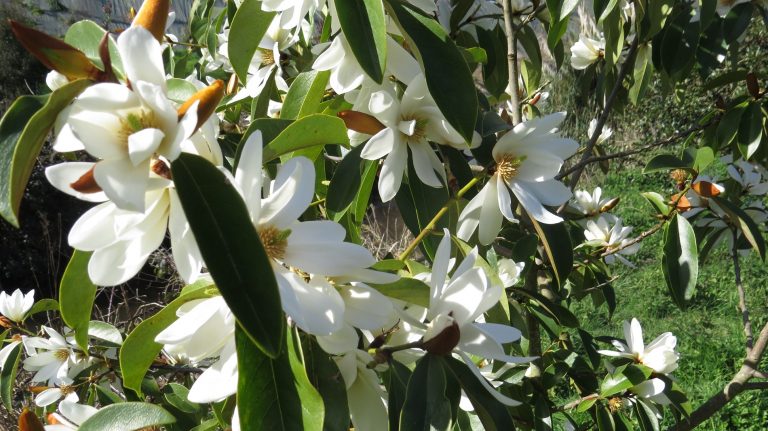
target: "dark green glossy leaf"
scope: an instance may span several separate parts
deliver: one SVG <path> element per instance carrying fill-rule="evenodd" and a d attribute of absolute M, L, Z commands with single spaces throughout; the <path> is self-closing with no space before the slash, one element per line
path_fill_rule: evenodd
<path fill-rule="evenodd" d="M 446 430 L 450 427 L 451 413 L 450 403 L 446 395 L 446 374 L 442 357 L 426 354 L 418 362 L 409 380 L 406 392 L 406 396 L 400 419 L 400 431 Z"/>
<path fill-rule="evenodd" d="M 605 405 L 599 404 L 596 409 L 596 416 L 598 431 L 613 431 L 616 429 L 614 420 L 610 411 Z"/>
<path fill-rule="evenodd" d="M 639 427 L 641 431 L 659 431 L 660 427 L 659 422 L 655 414 L 654 410 L 649 407 L 644 400 L 640 399 L 634 404 L 634 411 L 637 418 Z"/>
<path fill-rule="evenodd" d="M 313 337 L 306 336 L 302 343 L 308 379 L 319 393 L 325 404 L 325 413 L 323 425 L 323 431 L 344 431 L 348 430 L 350 420 L 346 388 L 345 383 L 335 362 L 329 355 L 322 350 Z"/>
<path fill-rule="evenodd" d="M 310 383 L 296 351 L 292 331 L 286 331 L 287 339 L 283 337 L 281 354 L 273 360 L 252 342 L 239 325 L 235 331 L 237 350 L 239 375 L 238 380 L 238 408 L 241 424 L 248 424 L 249 429 L 282 431 L 293 430 L 322 430 L 324 413 L 323 400 Z"/>
<path fill-rule="evenodd" d="M 244 0 L 236 12 L 230 28 L 229 39 L 238 43 L 228 43 L 228 56 L 234 70 L 241 82 L 246 83 L 248 68 L 256 50 L 274 17 L 275 12 L 267 12 L 262 9 L 261 2 L 257 0 Z"/>
<path fill-rule="evenodd" d="M 235 317 L 255 343 L 270 357 L 278 357 L 285 330 L 285 320 L 276 281 L 270 260 L 265 251 L 243 200 L 224 174 L 204 158 L 183 152 L 172 164 L 172 173 L 179 198 L 208 270 Z"/>
<path fill-rule="evenodd" d="M 744 159 L 748 160 L 756 153 L 760 146 L 764 127 L 764 120 L 762 108 L 760 103 L 756 101 L 750 103 L 743 112 L 740 118 L 736 142 L 740 152 Z"/>
<path fill-rule="evenodd" d="M 715 196 L 713 200 L 728 214 L 730 219 L 738 221 L 738 226 L 741 232 L 750 244 L 764 261 L 766 256 L 766 247 L 764 239 L 758 226 L 746 212 L 729 201 Z"/>
<path fill-rule="evenodd" d="M 384 375 L 384 382 L 386 386 L 388 395 L 388 404 L 389 426 L 389 431 L 398 431 L 400 428 L 400 415 L 405 401 L 407 386 L 412 373 L 411 370 L 398 361 L 392 361 L 389 368 Z"/>
<path fill-rule="evenodd" d="M 50 298 L 45 298 L 38 301 L 37 300 L 23 318 L 25 319 L 32 315 L 49 311 L 58 311 L 60 308 L 58 301 Z"/>
<path fill-rule="evenodd" d="M 13 399 L 13 389 L 15 382 L 22 351 L 22 344 L 20 343 L 14 346 L 6 358 L 0 370 L 0 395 L 2 399 L 2 402 L 8 412 L 14 411 L 12 403 Z"/>
<path fill-rule="evenodd" d="M 559 286 L 563 287 L 572 269 L 573 263 L 573 250 L 568 230 L 565 223 L 551 224 L 546 224 L 540 223 L 531 217 L 530 219 L 544 247 L 545 252 Z"/>
<path fill-rule="evenodd" d="M 317 113 L 330 77 L 330 71 L 308 71 L 298 75 L 292 83 L 287 94 L 283 105 L 280 112 L 280 118 L 285 119 L 297 119 L 312 114 Z"/>
<path fill-rule="evenodd" d="M 662 261 L 662 268 L 667 286 L 674 301 L 679 308 L 685 309 L 687 303 L 692 297 L 695 291 L 698 274 L 698 252 L 695 234 L 688 220 L 678 214 L 666 224 L 664 231 L 664 243 Z"/>
<path fill-rule="evenodd" d="M 676 169 L 684 169 L 692 171 L 692 167 L 687 164 L 676 156 L 668 154 L 662 154 L 654 157 L 647 163 L 643 170 L 643 173 L 650 173 L 660 171 L 664 171 Z"/>
<path fill-rule="evenodd" d="M 464 137 L 467 142 L 471 142 L 478 110 L 478 101 L 471 72 L 458 49 L 437 21 L 423 14 L 418 8 L 398 0 L 387 0 L 387 7 L 389 14 L 396 22 L 405 36 L 422 66 L 430 93 L 447 121 Z M 444 73 L 448 69 L 452 73 Z"/>
<path fill-rule="evenodd" d="M 347 37 L 347 41 L 354 56 L 365 73 L 376 82 L 382 84 L 386 67 L 387 36 L 386 31 L 386 24 L 382 0 L 336 0 L 335 5 L 338 19 L 342 30 Z"/>
<path fill-rule="evenodd" d="M 263 162 L 266 163 L 279 157 L 314 147 L 319 147 L 330 144 L 337 144 L 348 147 L 349 141 L 345 124 L 340 118 L 322 114 L 312 114 L 299 119 L 289 125 L 278 135 L 265 146 L 263 154 Z"/>
<path fill-rule="evenodd" d="M 87 350 L 88 344 L 88 328 L 97 288 L 90 280 L 88 273 L 88 263 L 92 253 L 75 250 L 61 280 L 59 294 L 61 314 L 65 323 L 74 330 L 77 343 L 83 350 Z"/>
<path fill-rule="evenodd" d="M 0 122 L 0 215 L 13 225 L 19 227 L 18 212 L 24 191 L 43 144 L 59 113 L 78 95 L 87 87 L 91 85 L 93 81 L 81 79 L 70 83 L 58 89 L 49 95 L 39 96 L 21 96 L 8 109 Z"/>
<path fill-rule="evenodd" d="M 331 211 L 338 213 L 344 212 L 355 199 L 359 190 L 361 184 L 363 169 L 363 160 L 360 155 L 364 145 L 359 145 L 351 151 L 347 153 L 336 168 L 330 182 L 326 199 L 326 208 Z"/>
<path fill-rule="evenodd" d="M 414 278 L 401 277 L 398 281 L 386 284 L 377 284 L 369 283 L 369 285 L 383 294 L 392 298 L 398 299 L 409 303 L 429 308 L 429 286 L 422 281 Z"/>
<path fill-rule="evenodd" d="M 175 417 L 159 406 L 153 404 L 138 402 L 127 402 L 123 403 L 112 404 L 102 408 L 95 414 L 89 418 L 78 427 L 79 431 L 136 431 L 151 427 L 171 424 L 176 422 Z"/>
<path fill-rule="evenodd" d="M 146 373 L 162 349 L 162 345 L 153 341 L 157 335 L 177 319 L 176 310 L 185 303 L 192 300 L 209 297 L 214 294 L 208 290 L 212 287 L 209 282 L 202 282 L 192 285 L 177 298 L 156 314 L 140 323 L 125 339 L 119 353 L 120 367 L 123 378 L 123 386 L 142 394 L 142 382 Z"/>

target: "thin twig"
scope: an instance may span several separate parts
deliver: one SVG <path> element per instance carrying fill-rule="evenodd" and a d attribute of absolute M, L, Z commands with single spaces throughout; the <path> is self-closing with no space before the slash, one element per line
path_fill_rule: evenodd
<path fill-rule="evenodd" d="M 631 246 L 640 242 L 649 236 L 652 235 L 658 231 L 667 223 L 668 219 L 665 217 L 664 219 L 655 225 L 651 228 L 643 232 L 638 236 L 627 242 L 618 247 L 609 249 L 602 253 L 600 256 L 603 257 L 617 253 Z"/>
<path fill-rule="evenodd" d="M 737 232 L 734 228 L 732 231 L 733 240 L 732 257 L 734 267 L 735 281 L 737 289 L 739 301 L 739 306 L 742 316 L 742 320 L 746 341 L 746 350 L 748 354 L 753 346 L 753 336 L 752 329 L 746 302 L 746 297 L 741 277 L 741 273 L 739 260 L 739 256 L 737 248 L 737 241 L 738 237 Z"/>
<path fill-rule="evenodd" d="M 590 394 L 570 402 L 564 405 L 560 406 L 554 408 L 554 411 L 565 411 L 574 409 L 579 406 L 582 402 L 590 400 L 600 398 L 600 394 L 595 393 Z"/>

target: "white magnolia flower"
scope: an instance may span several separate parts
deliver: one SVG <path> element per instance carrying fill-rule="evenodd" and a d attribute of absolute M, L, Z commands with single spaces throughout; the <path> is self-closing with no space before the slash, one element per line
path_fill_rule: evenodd
<path fill-rule="evenodd" d="M 532 358 L 513 357 L 506 353 L 502 344 L 518 341 L 522 333 L 512 326 L 484 322 L 483 314 L 499 301 L 504 291 L 503 286 L 492 284 L 482 269 L 474 266 L 478 251 L 474 248 L 458 266 L 449 278 L 449 274 L 455 262 L 451 257 L 451 237 L 448 231 L 444 229 L 444 236 L 437 249 L 431 274 L 425 275 L 430 289 L 430 304 L 425 316 L 429 323 L 420 326 L 424 329 L 423 335 L 424 349 L 432 354 L 446 354 L 455 353 L 462 359 L 494 398 L 507 405 L 520 405 L 516 401 L 501 394 L 490 385 L 469 355 L 511 363 L 520 363 L 529 362 Z"/>
<path fill-rule="evenodd" d="M 72 387 L 73 380 L 69 378 L 65 378 L 59 383 L 57 387 L 53 387 L 46 389 L 38 394 L 34 399 L 35 404 L 40 407 L 45 407 L 54 403 L 63 398 L 67 401 L 75 402 L 79 401 L 79 398 L 73 386 Z"/>
<path fill-rule="evenodd" d="M 611 137 L 613 133 L 612 129 L 604 125 L 602 129 L 600 134 L 597 139 L 596 144 L 599 145 L 605 142 Z M 597 124 L 598 119 L 592 119 L 589 124 L 588 129 L 588 137 L 591 138 L 596 130 Z"/>
<path fill-rule="evenodd" d="M 483 244 L 490 244 L 501 229 L 503 218 L 512 221 L 516 221 L 512 208 L 511 191 L 529 215 L 541 223 L 550 224 L 560 223 L 563 219 L 546 209 L 545 205 L 560 205 L 571 197 L 571 191 L 560 182 L 554 179 L 566 158 L 574 154 L 579 145 L 575 141 L 560 137 L 557 128 L 565 117 L 565 113 L 561 112 L 521 123 L 499 139 L 492 152 L 496 165 L 496 170 L 483 188 L 464 208 L 459 217 L 457 236 L 466 241 L 479 227 L 479 241 Z"/>
<path fill-rule="evenodd" d="M 701 227 L 712 228 L 716 230 L 721 230 L 711 247 L 715 247 L 721 243 L 725 244 L 727 250 L 732 250 L 734 242 L 733 231 L 734 226 L 728 223 L 729 217 L 719 206 L 711 205 L 711 212 L 702 217 L 697 218 L 693 225 Z M 764 226 L 768 219 L 768 212 L 765 208 L 763 202 L 756 202 L 742 208 L 757 226 Z M 744 240 L 742 231 L 739 225 L 737 232 L 737 239 L 736 243 L 739 247 L 738 251 L 741 255 L 746 256 L 752 251 L 752 247 L 748 241 Z"/>
<path fill-rule="evenodd" d="M 515 262 L 511 259 L 503 258 L 497 262 L 498 275 L 502 283 L 503 287 L 507 288 L 517 284 L 521 273 L 525 266 L 525 262 Z"/>
<path fill-rule="evenodd" d="M 584 233 L 585 237 L 589 244 L 603 248 L 608 252 L 613 252 L 605 257 L 606 263 L 613 264 L 617 260 L 631 267 L 635 266 L 622 256 L 627 255 L 633 255 L 639 250 L 640 244 L 638 243 L 626 246 L 631 240 L 630 235 L 632 231 L 632 227 L 623 227 L 620 219 L 614 217 L 610 218 L 601 216 L 595 220 L 588 220 L 586 226 Z"/>
<path fill-rule="evenodd" d="M 29 356 L 23 362 L 24 369 L 35 373 L 31 380 L 33 382 L 47 382 L 48 386 L 67 384 L 71 381 L 70 372 L 73 376 L 89 365 L 81 350 L 58 332 L 50 327 L 42 326 L 43 330 L 48 334 L 49 338 L 35 337 L 28 337 L 24 343 Z"/>
<path fill-rule="evenodd" d="M 293 29 L 299 27 L 303 19 L 308 13 L 312 14 L 325 4 L 325 0 L 264 0 L 262 3 L 262 10 L 269 11 L 281 12 L 277 15 L 280 19 L 280 27 L 284 29 Z"/>
<path fill-rule="evenodd" d="M 605 40 L 601 35 L 600 39 L 593 39 L 581 34 L 579 39 L 571 48 L 571 65 L 574 69 L 581 70 L 585 69 L 594 63 L 598 61 L 604 56 L 605 48 Z"/>
<path fill-rule="evenodd" d="M 602 198 L 602 190 L 600 187 L 596 187 L 592 193 L 585 190 L 576 190 L 574 193 L 573 199 L 569 205 L 582 214 L 587 217 L 594 217 L 601 214 L 601 209 L 610 202 L 613 200 L 611 198 Z"/>
<path fill-rule="evenodd" d="M 369 354 L 360 350 L 353 350 L 343 355 L 333 357 L 347 388 L 347 398 L 351 419 L 355 429 L 370 431 L 384 431 L 388 429 L 388 421 L 386 393 L 379 383 L 379 379 L 375 371 L 366 366 L 374 360 Z"/>
<path fill-rule="evenodd" d="M 85 421 L 98 412 L 98 409 L 92 406 L 79 404 L 73 401 L 64 399 L 58 406 L 58 412 L 51 413 L 57 424 L 45 425 L 45 431 L 66 431 L 77 430 Z"/>
<path fill-rule="evenodd" d="M 157 335 L 154 341 L 164 344 L 164 350 L 171 352 L 176 356 L 182 356 L 188 359 L 190 363 L 196 365 L 210 358 L 218 358 L 199 376 L 190 389 L 187 399 L 196 403 L 206 403 L 220 401 L 236 392 L 238 375 L 235 342 L 235 318 L 222 296 L 193 300 L 182 305 L 177 311 L 178 319 Z"/>
<path fill-rule="evenodd" d="M 353 54 L 344 33 L 340 33 L 318 57 L 311 68 L 322 71 L 331 70 L 329 83 L 332 89 L 339 94 L 345 94 L 361 86 L 366 79 L 366 75 Z M 386 74 L 391 74 L 401 82 L 408 83 L 421 72 L 416 61 L 404 48 L 388 35 L 387 40 L 387 66 Z"/>
<path fill-rule="evenodd" d="M 315 174 L 312 162 L 303 157 L 292 158 L 279 169 L 275 180 L 264 184 L 262 169 L 262 154 L 261 131 L 255 131 L 246 141 L 234 177 L 234 183 L 244 198 L 252 220 L 274 269 L 283 307 L 288 316 L 303 330 L 314 335 L 329 335 L 339 330 L 344 324 L 344 302 L 338 290 L 325 279 L 337 277 L 379 283 L 393 281 L 392 275 L 369 269 L 376 261 L 370 252 L 360 245 L 344 242 L 346 233 L 343 227 L 337 223 L 325 220 L 301 222 L 297 220 L 307 209 L 314 195 Z M 314 275 L 308 280 L 304 276 L 308 274 Z"/>
<path fill-rule="evenodd" d="M 121 208 L 130 210 L 143 211 L 145 207 L 145 192 L 153 187 L 151 179 L 152 166 L 159 156 L 171 161 L 180 154 L 182 141 L 191 135 L 197 126 L 196 104 L 180 119 L 176 108 L 166 96 L 166 86 L 160 45 L 148 30 L 141 27 L 132 27 L 121 34 L 117 42 L 124 68 L 132 90 L 122 84 L 102 83 L 91 86 L 75 99 L 65 118 L 70 130 L 58 136 L 55 147 L 57 151 L 83 149 L 98 160 L 89 174 L 108 198 Z"/>
<path fill-rule="evenodd" d="M 410 82 L 401 99 L 397 99 L 394 88 L 388 86 L 372 93 L 367 109 L 381 124 L 382 128 L 369 139 L 361 153 L 361 157 L 368 160 L 384 159 L 378 183 L 379 192 L 384 202 L 391 200 L 399 190 L 404 173 L 407 169 L 409 149 L 413 160 L 413 164 L 419 180 L 432 187 L 441 188 L 445 183 L 445 169 L 429 142 L 433 142 L 462 150 L 468 148 L 463 138 L 446 120 L 429 94 L 424 76 L 420 74 Z"/>
<path fill-rule="evenodd" d="M 16 289 L 10 296 L 4 291 L 0 293 L 0 314 L 12 321 L 18 323 L 22 321 L 27 313 L 34 304 L 34 290 L 31 290 L 25 294 L 22 293 L 20 289 Z"/>
<path fill-rule="evenodd" d="M 727 171 L 730 176 L 741 185 L 743 192 L 750 195 L 761 196 L 768 194 L 768 179 L 765 179 L 760 169 L 759 165 L 741 159 L 727 166 Z"/>
<path fill-rule="evenodd" d="M 612 342 L 617 351 L 607 350 L 600 350 L 599 353 L 607 356 L 616 357 L 623 357 L 632 359 L 636 362 L 651 368 L 654 372 L 662 374 L 668 374 L 677 369 L 679 355 L 675 349 L 677 339 L 670 331 L 662 334 L 652 341 L 649 345 L 645 346 L 643 342 L 643 336 L 641 326 L 637 319 L 633 318 L 630 322 L 624 321 L 624 332 L 626 343 L 616 340 Z"/>
<path fill-rule="evenodd" d="M 671 402 L 667 396 L 663 393 L 666 387 L 666 385 L 664 381 L 658 378 L 653 378 L 630 388 L 629 391 L 639 397 L 656 403 L 662 405 L 669 405 Z"/>

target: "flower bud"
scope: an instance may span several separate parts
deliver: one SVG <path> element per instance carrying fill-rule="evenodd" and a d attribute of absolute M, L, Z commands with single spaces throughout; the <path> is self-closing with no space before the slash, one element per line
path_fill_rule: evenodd
<path fill-rule="evenodd" d="M 759 84 L 756 75 L 751 72 L 746 75 L 746 82 L 748 91 L 750 95 L 756 99 L 761 96 L 759 88 Z"/>
<path fill-rule="evenodd" d="M 337 113 L 337 116 L 343 120 L 348 129 L 367 134 L 374 135 L 386 127 L 377 119 L 371 115 L 352 110 L 347 110 Z"/>
<path fill-rule="evenodd" d="M 678 211 L 683 212 L 690 210 L 693 206 L 687 198 L 686 196 L 680 196 L 680 194 L 673 195 L 671 200 L 670 205 L 675 205 L 675 202 L 677 202 L 676 207 Z"/>
<path fill-rule="evenodd" d="M 620 200 L 619 196 L 608 201 L 607 203 L 600 207 L 599 211 L 600 213 L 604 213 L 610 211 L 617 206 L 620 201 Z"/>
<path fill-rule="evenodd" d="M 132 26 L 139 26 L 149 30 L 158 41 L 162 42 L 164 37 L 166 24 L 168 19 L 168 15 L 170 10 L 170 0 L 145 0 L 132 22 Z"/>
<path fill-rule="evenodd" d="M 18 429 L 21 431 L 44 431 L 44 427 L 38 418 L 33 412 L 26 408 L 24 409 L 19 417 L 18 424 Z"/>
<path fill-rule="evenodd" d="M 94 168 L 92 168 L 84 174 L 70 185 L 71 188 L 78 192 L 87 194 L 101 192 L 102 189 L 97 183 L 94 176 Z"/>
<path fill-rule="evenodd" d="M 4 316 L 0 316 L 0 327 L 2 327 L 8 329 L 12 327 L 13 327 L 13 323 L 11 320 Z"/>
<path fill-rule="evenodd" d="M 52 425 L 56 425 L 61 423 L 56 419 L 56 416 L 52 413 L 48 413 L 48 414 L 46 417 L 47 424 Z"/>
<path fill-rule="evenodd" d="M 721 192 L 720 188 L 716 185 L 710 182 L 704 181 L 700 181 L 693 184 L 691 187 L 695 192 L 701 196 L 709 198 L 718 196 Z"/>
<path fill-rule="evenodd" d="M 195 102 L 199 102 L 197 109 L 197 123 L 195 130 L 199 129 L 202 124 L 214 113 L 216 108 L 224 95 L 224 82 L 221 80 L 217 80 L 209 86 L 195 93 L 178 108 L 178 118 L 181 119 Z"/>
<path fill-rule="evenodd" d="M 532 363 L 530 363 L 524 374 L 526 378 L 533 378 L 540 377 L 541 373 L 541 372 L 540 368 L 536 365 Z"/>
<path fill-rule="evenodd" d="M 429 353 L 437 355 L 447 355 L 456 347 L 460 339 L 460 330 L 458 325 L 450 314 L 448 315 L 440 314 L 428 326 L 428 328 L 423 338 L 423 343 L 422 348 Z"/>
<path fill-rule="evenodd" d="M 100 74 L 100 70 L 91 62 L 83 52 L 61 40 L 48 35 L 44 33 L 25 26 L 15 21 L 10 21 L 11 28 L 18 41 L 43 64 L 50 69 L 59 72 L 71 80 L 82 78 L 94 79 Z"/>
<path fill-rule="evenodd" d="M 228 95 L 231 95 L 235 93 L 237 89 L 238 83 L 238 78 L 237 76 L 234 72 L 230 77 L 227 84 L 225 93 Z"/>

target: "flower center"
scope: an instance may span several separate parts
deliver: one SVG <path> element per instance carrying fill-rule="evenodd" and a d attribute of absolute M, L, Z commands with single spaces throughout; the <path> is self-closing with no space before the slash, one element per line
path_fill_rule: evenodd
<path fill-rule="evenodd" d="M 75 391 L 75 387 L 71 385 L 61 385 L 60 388 L 62 395 L 65 396 Z"/>
<path fill-rule="evenodd" d="M 285 254 L 287 243 L 287 239 L 290 234 L 290 230 L 281 231 L 273 226 L 266 226 L 259 229 L 258 230 L 259 237 L 267 255 L 270 259 L 282 260 Z"/>
<path fill-rule="evenodd" d="M 121 118 L 121 128 L 119 132 L 120 141 L 124 143 L 126 148 L 129 136 L 144 129 L 153 128 L 160 128 L 157 120 L 156 120 L 154 112 L 142 109 L 140 109 L 129 113 L 125 116 Z"/>
<path fill-rule="evenodd" d="M 271 50 L 264 49 L 260 49 L 260 51 L 262 59 L 261 61 L 262 65 L 270 65 L 275 64 L 275 60 L 273 51 Z"/>
<path fill-rule="evenodd" d="M 426 138 L 426 127 L 428 123 L 428 119 L 422 118 L 417 118 L 413 116 L 407 116 L 402 118 L 398 126 L 398 128 L 407 141 L 416 143 L 421 142 Z"/>
<path fill-rule="evenodd" d="M 505 154 L 502 158 L 497 164 L 496 171 L 501 177 L 505 182 L 509 182 L 516 177 L 519 172 L 519 169 L 522 164 L 524 160 L 524 157 L 517 157 L 513 155 L 509 154 Z"/>
<path fill-rule="evenodd" d="M 66 349 L 59 349 L 54 353 L 54 357 L 59 361 L 64 361 L 68 359 L 69 357 L 69 351 Z"/>

